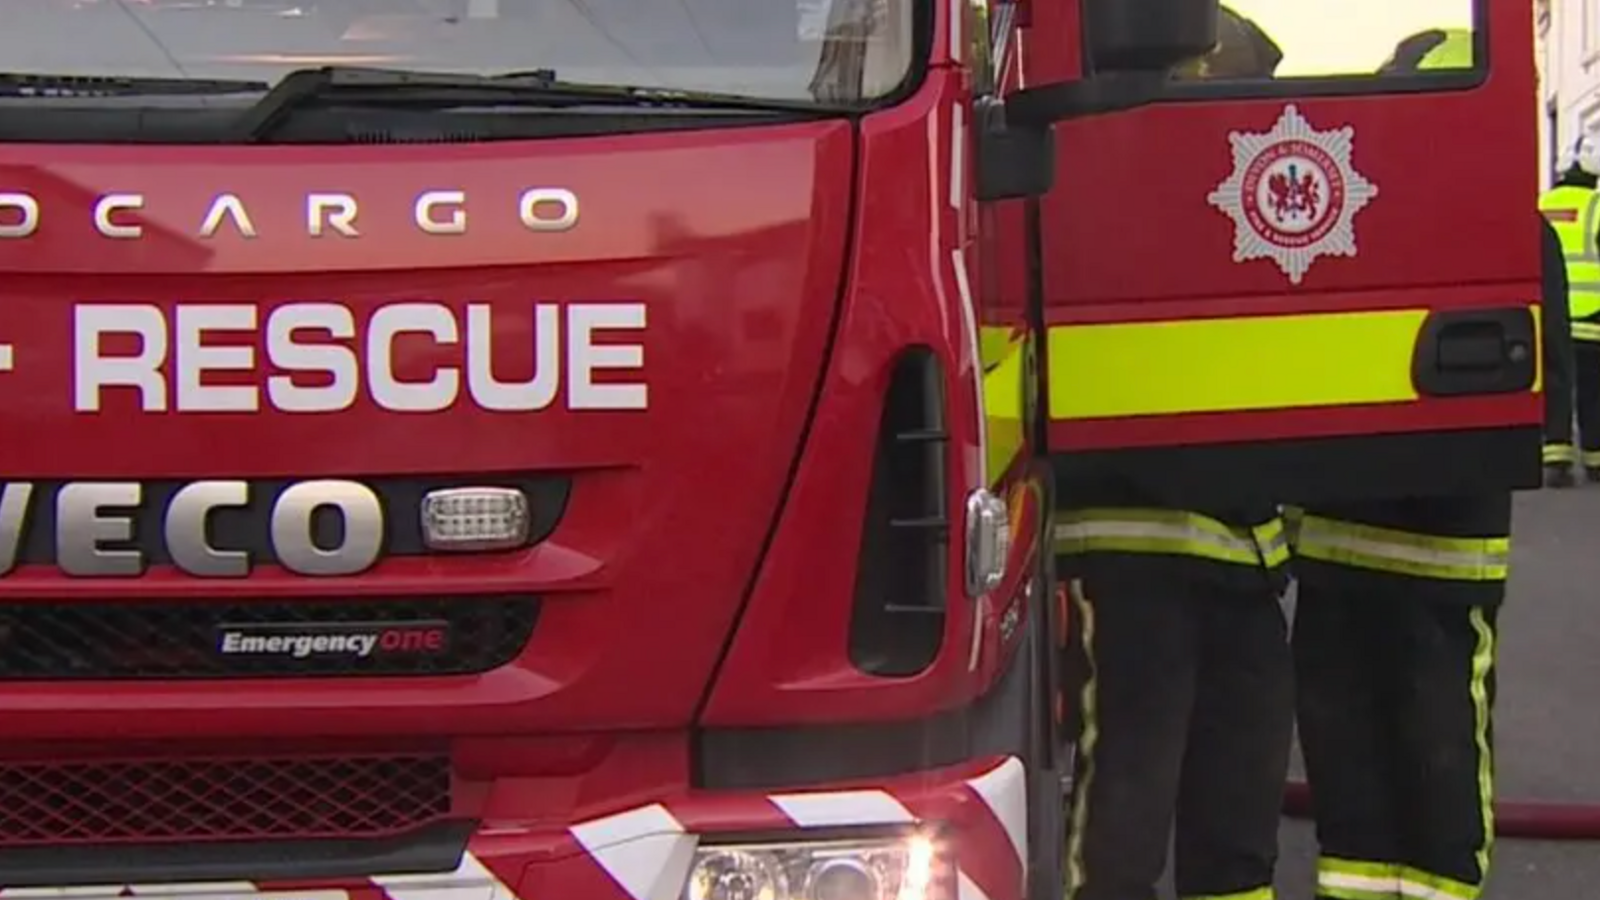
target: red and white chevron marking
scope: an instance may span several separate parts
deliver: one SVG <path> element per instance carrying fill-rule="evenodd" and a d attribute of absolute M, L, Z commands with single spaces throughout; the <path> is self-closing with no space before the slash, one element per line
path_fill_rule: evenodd
<path fill-rule="evenodd" d="M 167 898 L 174 900 L 586 900 L 678 900 L 701 840 L 729 833 L 794 831 L 797 841 L 810 829 L 844 826 L 890 826 L 937 822 L 945 826 L 956 856 L 958 900 L 1020 900 L 1025 890 L 1027 847 L 1026 777 L 1022 761 L 1009 756 L 983 765 L 887 781 L 876 786 L 766 794 L 738 792 L 696 793 L 583 821 L 557 834 L 502 828 L 476 836 L 455 872 L 319 882 L 243 882 L 0 888 L 0 900 L 87 900 L 118 897 Z"/>

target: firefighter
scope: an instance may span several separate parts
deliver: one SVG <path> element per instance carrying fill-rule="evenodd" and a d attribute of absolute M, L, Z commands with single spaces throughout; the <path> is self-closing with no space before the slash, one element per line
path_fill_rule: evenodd
<path fill-rule="evenodd" d="M 1472 496 L 1400 498 L 1324 505 L 1297 515 L 1294 565 L 1298 591 L 1293 632 L 1299 735 L 1314 806 L 1319 852 L 1316 896 L 1322 899 L 1480 896 L 1489 868 L 1493 833 L 1492 712 L 1495 694 L 1496 618 L 1505 596 L 1513 496 L 1504 491 Z M 1423 68 L 1444 43 L 1435 32 L 1420 53 L 1416 38 L 1397 47 L 1395 58 Z M 1460 62 L 1447 48 L 1430 60 L 1441 67 Z"/>
<path fill-rule="evenodd" d="M 1219 10 L 1218 41 L 1210 53 L 1178 67 L 1173 71 L 1173 77 L 1183 80 L 1272 78 L 1283 57 L 1282 49 L 1252 20 L 1224 5 Z"/>
<path fill-rule="evenodd" d="M 1573 440 L 1574 346 L 1569 319 L 1569 284 L 1564 251 L 1558 231 L 1549 220 L 1541 216 L 1541 252 L 1542 294 L 1546 319 L 1544 357 L 1545 429 L 1544 462 L 1546 487 L 1565 488 L 1573 485 Z"/>
<path fill-rule="evenodd" d="M 1557 385 L 1546 385 L 1550 408 L 1547 414 L 1544 458 L 1547 485 L 1565 488 L 1573 483 L 1572 396 L 1575 389 L 1579 440 L 1582 446 L 1581 462 L 1588 482 L 1600 482 L 1600 253 L 1595 245 L 1600 224 L 1600 194 L 1595 190 L 1600 169 L 1600 137 L 1585 134 L 1561 160 L 1557 183 L 1539 198 L 1539 209 L 1559 238 L 1568 286 L 1566 309 L 1570 322 L 1570 352 L 1575 370 L 1571 383 L 1558 394 Z"/>
<path fill-rule="evenodd" d="M 1391 55 L 1379 68 L 1379 74 L 1402 74 L 1410 72 L 1456 69 L 1470 69 L 1474 63 L 1473 33 L 1467 29 L 1428 29 L 1412 35 L 1399 42 Z"/>
<path fill-rule="evenodd" d="M 1277 829 L 1291 741 L 1293 712 L 1292 666 L 1280 598 L 1286 579 L 1287 539 L 1275 506 L 1267 503 L 1224 506 L 1183 498 L 1183 492 L 1123 478 L 1061 483 L 1062 492 L 1085 505 L 1058 510 L 1056 521 L 1057 566 L 1071 602 L 1075 650 L 1066 667 L 1077 694 L 1077 730 L 1066 861 L 1066 900 L 1153 900 L 1172 841 L 1175 883 L 1180 898 L 1269 899 L 1277 855 Z"/>
<path fill-rule="evenodd" d="M 1077 691 L 1077 733 L 1066 859 L 1066 900 L 1153 900 L 1167 861 L 1170 835 L 1175 885 L 1180 899 L 1270 900 L 1277 853 L 1279 814 L 1291 743 L 1293 711 L 1292 666 L 1280 597 L 1286 585 L 1287 539 L 1276 505 L 1267 498 L 1249 500 L 1233 492 L 1206 496 L 1178 472 L 1151 470 L 1062 478 L 1057 494 L 1074 504 L 1056 512 L 1057 566 L 1071 602 L 1075 651 L 1068 658 L 1069 680 Z M 1220 42 L 1203 63 L 1178 77 L 1270 77 L 1281 55 L 1254 26 L 1234 27 L 1227 21 L 1248 22 L 1227 12 Z"/>

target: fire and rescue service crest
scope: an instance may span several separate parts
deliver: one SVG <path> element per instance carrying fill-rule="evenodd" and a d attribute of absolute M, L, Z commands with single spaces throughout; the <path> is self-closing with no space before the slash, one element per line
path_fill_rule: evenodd
<path fill-rule="evenodd" d="M 1234 221 L 1234 262 L 1271 258 L 1293 284 L 1299 284 L 1319 256 L 1356 256 L 1357 249 L 1353 218 L 1378 194 L 1378 188 L 1354 169 L 1352 162 L 1354 129 L 1348 126 L 1328 131 L 1316 131 L 1294 105 L 1287 105 L 1271 130 L 1264 133 L 1230 132 L 1233 173 L 1210 193 L 1207 201 Z"/>

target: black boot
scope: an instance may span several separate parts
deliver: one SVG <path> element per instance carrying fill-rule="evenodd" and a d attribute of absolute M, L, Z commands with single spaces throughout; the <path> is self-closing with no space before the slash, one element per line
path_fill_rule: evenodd
<path fill-rule="evenodd" d="M 1544 468 L 1544 484 L 1546 488 L 1561 489 L 1573 487 L 1575 483 L 1575 477 L 1571 466 L 1566 464 L 1554 465 L 1546 464 Z M 1592 473 L 1589 480 L 1594 481 Z"/>
<path fill-rule="evenodd" d="M 1600 466 L 1590 466 L 1584 465 L 1585 481 L 1590 484 L 1600 484 Z"/>

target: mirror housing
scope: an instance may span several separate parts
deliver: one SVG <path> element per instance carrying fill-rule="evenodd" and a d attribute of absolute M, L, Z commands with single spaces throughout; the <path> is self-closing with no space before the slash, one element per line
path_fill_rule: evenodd
<path fill-rule="evenodd" d="M 1086 74 L 1167 72 L 1176 65 L 1208 53 L 1218 41 L 1219 0 L 1081 0 L 1080 10 L 1086 56 Z"/>
<path fill-rule="evenodd" d="M 1004 103 L 990 98 L 975 105 L 977 136 L 975 192 L 977 200 L 985 202 L 1043 197 L 1054 186 L 1056 155 L 1053 129 L 1046 127 L 1013 127 L 1007 121 L 1007 110 Z"/>
<path fill-rule="evenodd" d="M 1059 122 L 1134 109 L 1151 103 L 1164 94 L 1175 66 L 1210 53 L 1219 39 L 1220 0 L 1079 0 L 1085 63 L 1082 77 L 1076 81 L 1039 85 L 1019 90 L 1006 97 L 1008 125 L 1014 128 L 1047 128 Z"/>

